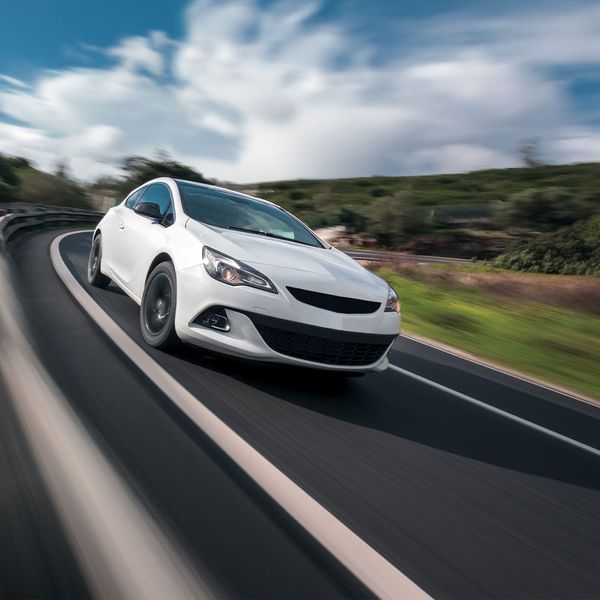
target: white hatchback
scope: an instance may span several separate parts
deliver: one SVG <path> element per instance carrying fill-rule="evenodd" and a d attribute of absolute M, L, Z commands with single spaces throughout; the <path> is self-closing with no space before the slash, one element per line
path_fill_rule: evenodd
<path fill-rule="evenodd" d="M 207 349 L 238 357 L 338 371 L 349 374 L 384 370 L 388 365 L 387 354 L 400 329 L 399 302 L 393 290 L 381 279 L 338 250 L 323 242 L 297 218 L 273 203 L 219 187 L 160 177 L 137 188 L 119 205 L 109 210 L 94 231 L 88 267 L 89 283 L 105 288 L 111 280 L 140 305 L 140 325 L 143 338 L 154 347 L 167 348 L 181 340 Z"/>

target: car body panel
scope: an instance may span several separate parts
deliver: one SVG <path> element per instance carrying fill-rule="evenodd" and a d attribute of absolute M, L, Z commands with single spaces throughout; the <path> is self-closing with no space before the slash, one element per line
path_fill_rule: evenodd
<path fill-rule="evenodd" d="M 208 349 L 240 357 L 341 371 L 379 371 L 387 366 L 387 352 L 373 365 L 350 366 L 322 364 L 278 353 L 266 344 L 247 313 L 254 313 L 322 328 L 364 334 L 397 335 L 400 330 L 400 319 L 397 313 L 384 311 L 389 288 L 386 283 L 340 251 L 330 246 L 314 247 L 291 241 L 220 228 L 194 221 L 184 214 L 176 182 L 165 177 L 147 183 L 162 182 L 169 186 L 175 210 L 175 222 L 168 227 L 125 206 L 125 201 L 108 211 L 97 227 L 103 238 L 102 271 L 139 304 L 150 268 L 158 256 L 166 254 L 174 264 L 177 281 L 176 332 L 183 341 Z M 246 286 L 231 286 L 212 278 L 203 264 L 202 252 L 204 245 L 253 267 L 272 281 L 278 294 Z M 299 301 L 288 291 L 288 286 L 328 294 L 377 302 L 381 305 L 376 311 L 366 314 L 346 314 L 324 309 Z M 224 307 L 231 326 L 230 332 L 223 332 L 193 323 L 194 319 L 206 309 L 216 306 Z"/>

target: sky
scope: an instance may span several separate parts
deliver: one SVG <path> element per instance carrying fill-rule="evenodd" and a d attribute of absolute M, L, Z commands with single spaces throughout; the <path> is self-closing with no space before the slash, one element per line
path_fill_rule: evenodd
<path fill-rule="evenodd" d="M 369 0 L 136 0 L 120 1 L 24 0 L 4 3 L 0 23 L 0 152 L 28 157 L 45 170 L 53 171 L 59 161 L 68 160 L 72 175 L 85 182 L 104 174 L 118 174 L 120 159 L 131 154 L 152 156 L 161 151 L 211 177 L 241 183 L 284 179 L 458 172 L 519 165 L 519 145 L 526 139 L 538 139 L 542 159 L 550 163 L 600 161 L 600 3 L 580 0 L 561 2 Z"/>

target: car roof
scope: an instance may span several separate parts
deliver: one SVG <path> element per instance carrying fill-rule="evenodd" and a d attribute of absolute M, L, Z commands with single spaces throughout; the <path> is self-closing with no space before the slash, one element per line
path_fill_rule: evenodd
<path fill-rule="evenodd" d="M 220 186 L 175 178 L 163 177 L 151 181 L 170 180 L 177 184 L 179 183 L 191 185 L 219 191 L 238 196 L 247 198 L 281 208 L 276 204 L 263 198 L 259 198 L 255 196 Z"/>
<path fill-rule="evenodd" d="M 169 177 L 158 177 L 141 184 L 129 192 L 126 196 L 127 198 L 140 189 L 154 183 L 166 183 L 171 182 L 176 184 L 180 183 L 192 185 L 209 189 L 218 190 L 226 193 L 243 197 L 274 206 L 282 210 L 286 210 L 275 203 L 268 200 L 219 186 L 211 184 L 207 184 L 193 181 Z"/>

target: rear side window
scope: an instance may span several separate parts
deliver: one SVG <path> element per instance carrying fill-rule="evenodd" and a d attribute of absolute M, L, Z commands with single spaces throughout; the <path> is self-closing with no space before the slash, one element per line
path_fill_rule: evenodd
<path fill-rule="evenodd" d="M 163 184 L 157 183 L 158 184 L 153 184 L 147 187 L 143 195 L 142 202 L 147 203 L 153 203 L 158 205 L 163 216 L 166 214 L 171 205 L 171 195 L 167 186 Z"/>
<path fill-rule="evenodd" d="M 127 199 L 125 203 L 125 206 L 132 209 L 135 205 L 137 201 L 143 193 L 144 192 L 146 188 L 141 188 L 130 195 Z"/>

